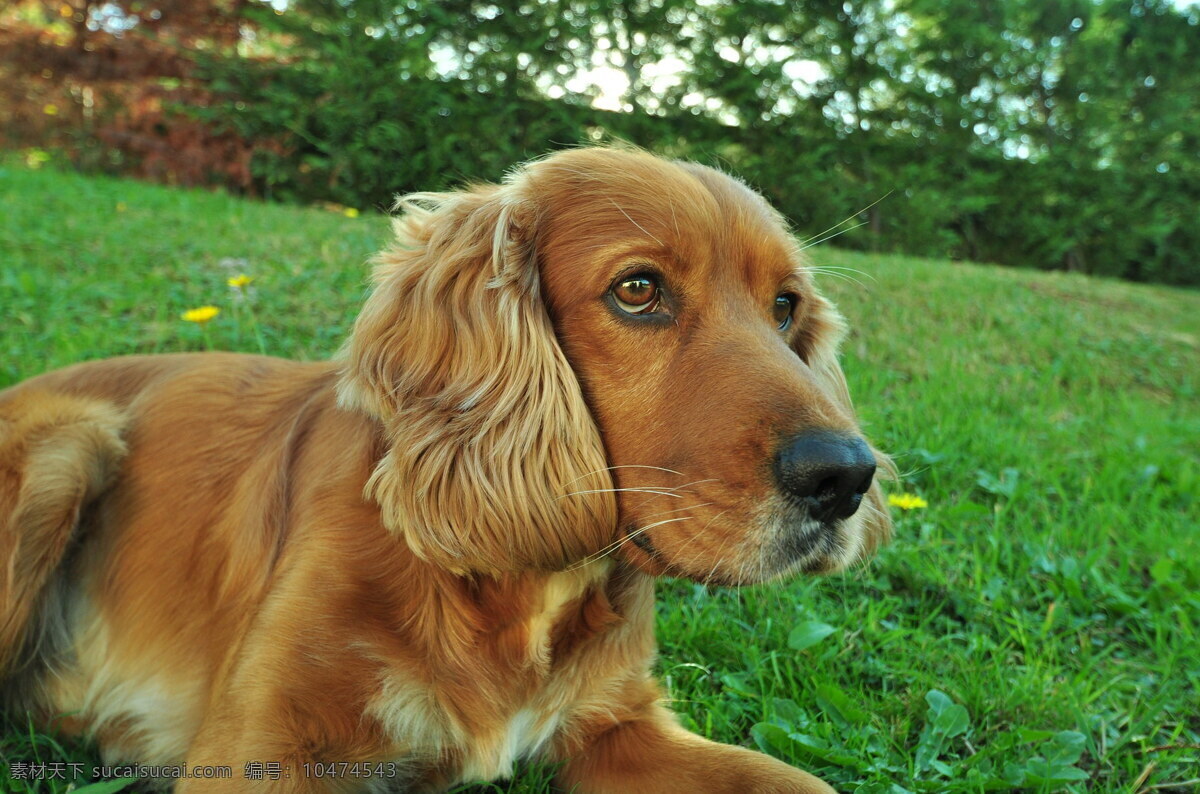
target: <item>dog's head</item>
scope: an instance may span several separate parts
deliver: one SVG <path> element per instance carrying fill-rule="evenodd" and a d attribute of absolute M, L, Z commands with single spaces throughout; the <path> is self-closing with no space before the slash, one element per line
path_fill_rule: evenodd
<path fill-rule="evenodd" d="M 560 568 L 610 549 L 646 571 L 721 583 L 755 582 L 793 570 L 830 571 L 863 557 L 887 535 L 890 521 L 874 474 L 889 462 L 862 439 L 835 352 L 843 321 L 816 289 L 780 216 L 744 184 L 714 170 L 626 149 L 581 149 L 559 153 L 514 172 L 504 184 L 445 194 L 417 194 L 402 201 L 395 245 L 377 258 L 374 290 L 355 325 L 340 389 L 343 405 L 372 413 L 384 423 L 390 446 L 368 486 L 389 527 L 403 535 L 415 552 L 451 570 L 495 572 Z"/>

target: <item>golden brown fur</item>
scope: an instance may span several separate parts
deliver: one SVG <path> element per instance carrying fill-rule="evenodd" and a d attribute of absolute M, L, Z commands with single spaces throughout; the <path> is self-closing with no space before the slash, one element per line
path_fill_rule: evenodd
<path fill-rule="evenodd" d="M 628 150 L 582 150 L 557 154 L 516 171 L 504 184 L 405 200 L 394 246 L 377 258 L 373 291 L 338 362 L 305 364 L 231 353 L 133 357 L 81 364 L 0 391 L 0 674 L 7 705 L 96 740 L 107 760 L 232 765 L 233 781 L 181 781 L 180 791 L 285 787 L 241 778 L 246 761 L 276 761 L 290 767 L 292 790 L 355 788 L 441 789 L 460 781 L 503 777 L 521 757 L 561 761 L 560 784 L 577 792 L 830 791 L 818 779 L 761 754 L 708 741 L 677 727 L 650 673 L 654 657 L 653 575 L 664 573 L 719 583 L 753 582 L 797 570 L 835 570 L 869 553 L 889 529 L 877 483 L 856 515 L 827 526 L 814 548 L 788 556 L 783 536 L 807 525 L 780 496 L 769 465 L 781 438 L 809 429 L 858 432 L 835 352 L 842 321 L 815 290 L 778 215 L 741 183 L 708 169 Z M 654 268 L 673 289 L 670 322 L 630 321 L 607 298 L 612 281 L 631 266 Z M 396 780 L 304 777 L 300 763 L 395 762 Z M 800 296 L 791 329 L 772 325 L 770 305 L 781 289 Z"/>

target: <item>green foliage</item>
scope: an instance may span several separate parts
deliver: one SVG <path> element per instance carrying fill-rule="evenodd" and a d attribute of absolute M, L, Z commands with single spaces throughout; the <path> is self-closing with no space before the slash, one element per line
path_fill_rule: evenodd
<path fill-rule="evenodd" d="M 279 142 L 262 148 L 253 165 L 266 195 L 296 201 L 332 200 L 352 207 L 387 207 L 398 193 L 439 189 L 468 180 L 497 180 L 513 165 L 586 138 L 603 114 L 578 101 L 551 102 L 528 81 L 548 68 L 544 54 L 567 47 L 548 19 L 532 20 L 511 14 L 497 15 L 490 25 L 466 14 L 469 3 L 424 3 L 398 9 L 391 3 L 357 2 L 353 3 L 297 2 L 282 16 L 265 7 L 250 6 L 246 13 L 257 26 L 291 42 L 283 59 L 202 58 L 202 71 L 211 87 L 232 101 L 191 111 L 248 139 Z M 636 136 L 643 119 L 621 118 L 603 128 Z M 453 58 L 454 69 L 444 74 L 435 69 L 434 51 Z"/>
<path fill-rule="evenodd" d="M 394 3 L 383 0 L 300 0 L 281 15 L 257 3 L 243 11 L 270 57 L 205 57 L 208 85 L 227 100 L 193 112 L 263 144 L 252 166 L 265 194 L 299 201 L 330 200 L 357 207 L 386 206 L 398 192 L 442 187 L 465 179 L 498 179 L 509 166 L 550 149 L 616 136 L 665 152 L 731 166 L 767 195 L 803 231 L 814 233 L 857 215 L 864 226 L 844 236 L 846 246 L 1200 285 L 1200 135 L 1194 122 L 1200 110 L 1200 7 L 1178 8 L 1166 0 L 1100 0 L 1092 3 L 1009 0 L 999 3 L 863 0 L 700 2 L 696 0 L 515 0 Z M 594 91 L 573 92 L 563 87 L 584 79 L 598 58 L 622 71 L 628 81 L 623 113 L 593 109 Z M 646 70 L 670 60 L 676 78 L 655 85 Z"/>
<path fill-rule="evenodd" d="M 1137 782 L 1167 791 L 1200 776 L 1200 654 L 1200 297 L 1190 291 L 1018 268 L 993 268 L 890 255 L 868 255 L 819 247 L 811 252 L 817 266 L 859 280 L 820 278 L 851 324 L 843 365 L 871 440 L 895 455 L 904 480 L 890 489 L 921 495 L 928 507 L 896 511 L 896 538 L 868 565 L 835 577 L 791 580 L 743 589 L 712 589 L 673 579 L 658 585 L 659 675 L 684 725 L 716 740 L 755 745 L 830 780 L 837 790 L 864 794 L 1001 790 L 1129 793 Z M 281 206 L 0 164 L 0 300 L 0 386 L 80 360 L 127 353 L 202 349 L 206 338 L 179 313 L 209 303 L 223 308 L 206 330 L 213 348 L 259 350 L 294 358 L 325 358 L 338 349 L 364 295 L 366 260 L 388 237 L 386 219 Z M 0 790 L 62 792 L 52 785 L 22 788 L 3 771 L 20 760 L 89 761 L 86 749 L 36 734 L 21 721 L 0 731 Z M 537 768 L 479 791 L 548 792 L 551 772 Z M 227 277 L 250 275 L 254 315 L 236 310 Z"/>
<path fill-rule="evenodd" d="M 791 649 L 799 651 L 806 650 L 837 631 L 836 627 L 817 621 L 805 621 L 792 630 L 788 638 L 788 645 Z"/>
<path fill-rule="evenodd" d="M 850 216 L 861 222 L 840 241 L 845 247 L 1084 272 L 1147 281 L 1200 285 L 1200 26 L 1200 5 L 1169 0 L 808 0 L 784 3 L 777 0 L 294 0 L 278 10 L 265 0 L 158 3 L 149 17 L 141 0 L 90 1 L 64 20 L 60 3 L 22 0 L 0 20 L 0 74 L 12 77 L 0 93 L 0 141 L 13 146 L 65 147 L 77 163 L 188 184 L 220 182 L 233 189 L 300 203 L 331 201 L 358 208 L 389 206 L 399 192 L 436 189 L 468 179 L 498 180 L 510 166 L 560 147 L 615 138 L 735 170 L 765 193 L 803 233 L 815 234 Z M 625 79 L 628 87 L 598 110 L 597 65 Z M 97 14 L 128 28 L 120 37 L 88 15 Z M 160 99 L 177 112 L 169 118 L 160 113 Z M 62 84 L 48 94 L 47 73 Z M 92 61 L 108 64 L 100 77 Z"/>
<path fill-rule="evenodd" d="M 752 736 L 762 750 L 802 765 L 825 763 L 855 769 L 864 775 L 904 780 L 903 785 L 878 779 L 858 786 L 855 794 L 901 794 L 914 791 L 940 792 L 1029 789 L 1054 791 L 1066 784 L 1089 781 L 1089 774 L 1077 766 L 1086 748 L 1086 737 L 1077 731 L 1022 730 L 1001 734 L 975 752 L 965 740 L 974 734 L 967 710 L 938 689 L 931 689 L 924 698 L 929 705 L 910 766 L 899 754 L 889 753 L 875 719 L 866 711 L 854 705 L 852 697 L 835 686 L 826 683 L 815 698 L 820 714 L 810 713 L 788 698 L 772 702 L 773 719 L 753 725 Z M 808 729 L 822 730 L 816 723 L 833 725 L 837 728 L 826 739 L 803 732 Z M 864 744 L 875 751 L 874 758 L 857 750 Z"/>

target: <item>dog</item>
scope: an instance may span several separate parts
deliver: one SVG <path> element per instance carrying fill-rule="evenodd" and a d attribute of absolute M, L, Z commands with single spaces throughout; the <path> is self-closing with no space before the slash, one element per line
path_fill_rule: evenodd
<path fill-rule="evenodd" d="M 679 727 L 654 679 L 654 578 L 663 575 L 728 586 L 837 570 L 867 557 L 891 528 L 878 479 L 890 463 L 862 437 L 835 352 L 844 322 L 817 290 L 780 215 L 743 183 L 716 170 L 627 147 L 565 150 L 515 169 L 501 184 L 406 196 L 398 206 L 395 243 L 374 259 L 373 286 L 343 349 L 333 361 L 308 364 L 229 352 L 134 356 L 77 364 L 0 391 L 0 670 L 6 710 L 96 742 L 104 759 L 234 771 L 222 781 L 180 775 L 175 790 L 423 791 L 507 777 L 521 758 L 556 763 L 556 786 L 575 792 L 831 792 L 827 783 L 764 754 L 708 740 Z"/>

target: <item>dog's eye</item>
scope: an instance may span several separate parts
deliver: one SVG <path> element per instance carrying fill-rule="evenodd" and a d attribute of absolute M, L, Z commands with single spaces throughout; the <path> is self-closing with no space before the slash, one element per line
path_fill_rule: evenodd
<path fill-rule="evenodd" d="M 651 313 L 656 309 L 660 301 L 660 293 L 658 284 L 652 276 L 647 274 L 638 274 L 621 278 L 614 285 L 611 291 L 615 302 L 619 308 L 628 313 L 638 315 Z"/>
<path fill-rule="evenodd" d="M 775 298 L 773 310 L 773 316 L 779 330 L 785 330 L 789 328 L 792 322 L 792 317 L 796 302 L 796 296 L 786 293 L 780 295 Z"/>

